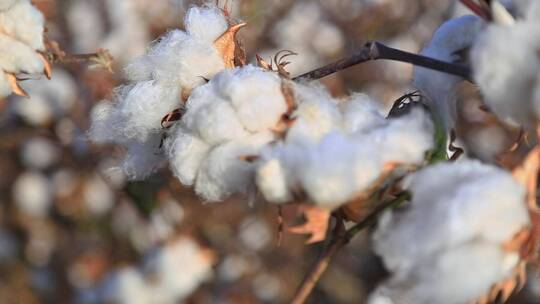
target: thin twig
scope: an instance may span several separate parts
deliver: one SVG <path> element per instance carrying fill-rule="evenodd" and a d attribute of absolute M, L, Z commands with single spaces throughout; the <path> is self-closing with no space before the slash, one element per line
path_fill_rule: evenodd
<path fill-rule="evenodd" d="M 293 80 L 297 81 L 302 80 L 316 80 L 345 69 L 357 64 L 369 61 L 382 59 L 410 63 L 417 66 L 421 66 L 430 69 L 462 77 L 468 80 L 471 78 L 471 73 L 470 68 L 465 65 L 441 61 L 436 59 L 392 48 L 376 41 L 374 42 L 368 42 L 356 53 L 346 58 L 341 59 L 325 66 L 296 77 Z"/>
<path fill-rule="evenodd" d="M 337 217 L 335 228 L 329 245 L 318 260 L 314 266 L 306 276 L 302 282 L 291 303 L 292 304 L 300 304 L 304 303 L 312 292 L 322 275 L 326 270 L 335 254 L 351 240 L 357 233 L 370 226 L 375 222 L 382 212 L 383 212 L 388 208 L 399 204 L 409 199 L 410 197 L 409 193 L 405 192 L 396 198 L 387 202 L 383 203 L 378 206 L 365 218 L 354 226 L 343 233 L 343 222 L 341 218 Z"/>

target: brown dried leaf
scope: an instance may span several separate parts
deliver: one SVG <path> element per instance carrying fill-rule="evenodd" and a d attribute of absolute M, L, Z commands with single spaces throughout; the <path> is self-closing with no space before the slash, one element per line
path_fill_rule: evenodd
<path fill-rule="evenodd" d="M 287 232 L 298 234 L 310 234 L 311 236 L 306 242 L 306 244 L 310 244 L 322 241 L 326 238 L 326 234 L 328 229 L 329 221 L 331 212 L 329 210 L 313 205 L 305 204 L 299 205 L 299 211 L 303 213 L 306 221 L 304 224 L 297 226 L 287 228 Z"/>
<path fill-rule="evenodd" d="M 171 127 L 174 123 L 182 118 L 183 113 L 182 109 L 179 108 L 172 111 L 164 116 L 161 121 L 161 126 L 163 129 L 167 129 Z"/>
<path fill-rule="evenodd" d="M 239 30 L 247 24 L 245 23 L 241 23 L 231 27 L 219 37 L 214 41 L 214 46 L 217 50 L 221 56 L 225 64 L 225 68 L 234 68 L 236 63 L 239 63 L 242 59 L 236 57 L 244 51 L 236 50 L 241 48 L 236 36 Z"/>
<path fill-rule="evenodd" d="M 44 74 L 50 81 L 52 74 L 52 68 L 51 64 L 46 56 L 42 53 L 38 53 L 44 64 Z"/>
<path fill-rule="evenodd" d="M 14 94 L 25 97 L 29 97 L 28 93 L 18 84 L 18 81 L 15 75 L 10 73 L 6 73 L 6 76 L 9 83 Z"/>

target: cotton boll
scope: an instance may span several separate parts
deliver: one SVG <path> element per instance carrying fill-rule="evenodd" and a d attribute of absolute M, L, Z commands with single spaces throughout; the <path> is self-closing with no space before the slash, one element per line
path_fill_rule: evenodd
<path fill-rule="evenodd" d="M 115 273 L 105 281 L 102 291 L 102 301 L 110 303 L 121 304 L 126 304 L 130 303 L 139 304 L 143 304 L 150 303 L 152 295 L 151 291 L 148 287 L 141 273 L 136 268 L 125 268 Z"/>
<path fill-rule="evenodd" d="M 481 37 L 472 52 L 472 60 L 475 80 L 480 86 L 482 92 L 485 97 L 485 102 L 496 115 L 508 123 L 515 125 L 524 125 L 528 127 L 535 127 L 539 111 L 535 109 L 534 89 L 540 86 L 540 80 L 537 72 L 540 67 L 540 60 L 537 55 L 540 45 L 539 39 L 531 39 L 531 35 L 540 35 L 540 26 L 527 22 L 519 22 L 510 27 L 491 25 Z M 505 37 L 505 43 L 501 43 L 500 37 Z M 511 49 L 507 45 L 512 45 Z"/>
<path fill-rule="evenodd" d="M 350 99 L 340 103 L 339 106 L 343 119 L 343 128 L 346 133 L 351 133 L 360 132 L 385 123 L 385 119 L 380 108 L 379 104 L 372 100 L 366 94 L 355 94 Z"/>
<path fill-rule="evenodd" d="M 9 9 L 11 6 L 20 1 L 21 0 L 0 0 L 0 11 L 3 11 Z"/>
<path fill-rule="evenodd" d="M 328 22 L 320 22 L 317 27 L 315 34 L 312 41 L 313 47 L 317 52 L 325 56 L 333 56 L 340 52 L 343 48 L 345 44 L 345 39 L 343 34 L 338 27 Z"/>
<path fill-rule="evenodd" d="M 274 135 L 270 132 L 264 132 L 240 139 L 236 140 L 230 141 L 213 149 L 203 163 L 199 172 L 195 186 L 195 191 L 204 199 L 211 202 L 220 201 L 234 194 L 248 194 L 253 187 L 255 164 L 247 162 L 243 157 L 257 155 L 264 146 L 274 139 Z"/>
<path fill-rule="evenodd" d="M 423 49 L 422 55 L 448 62 L 455 62 L 460 60 L 456 54 L 472 46 L 483 27 L 483 23 L 481 19 L 477 17 L 469 15 L 449 20 L 442 25 L 434 34 L 427 47 Z M 455 85 L 464 80 L 459 77 L 421 67 L 415 67 L 414 74 L 414 85 L 423 92 L 428 102 L 437 112 L 448 130 L 454 127 L 455 120 L 457 115 L 456 108 L 456 97 L 454 91 Z"/>
<path fill-rule="evenodd" d="M 49 182 L 45 176 L 37 172 L 25 172 L 18 177 L 15 181 L 12 194 L 18 208 L 23 212 L 30 215 L 40 217 L 46 216 L 48 212 L 52 199 L 52 195 Z"/>
<path fill-rule="evenodd" d="M 35 50 L 44 50 L 43 34 L 44 30 L 44 18 L 41 12 L 37 8 L 32 5 L 30 1 L 25 0 L 19 1 L 8 10 L 4 11 L 0 11 L 0 26 L 4 32 L 6 34 L 26 44 Z"/>
<path fill-rule="evenodd" d="M 53 165 L 59 160 L 60 156 L 60 151 L 58 147 L 54 143 L 49 140 L 44 138 L 37 137 L 31 139 L 24 143 L 21 153 L 21 158 L 23 163 L 27 168 L 32 169 L 45 169 Z"/>
<path fill-rule="evenodd" d="M 230 101 L 236 111 L 238 118 L 247 130 L 253 132 L 258 132 L 268 130 L 275 126 L 287 110 L 287 106 L 281 88 L 281 80 L 277 74 L 273 72 L 269 72 L 252 66 L 247 66 L 242 68 L 224 72 L 219 74 L 213 80 L 224 97 Z"/>
<path fill-rule="evenodd" d="M 328 94 L 323 88 L 313 88 L 308 86 L 298 85 L 295 88 L 295 93 L 298 104 L 297 109 L 293 112 L 292 117 L 295 121 L 291 128 L 287 131 L 286 141 L 290 143 L 293 142 L 317 142 L 325 135 L 334 130 L 341 128 L 341 123 L 342 117 L 336 102 Z"/>
<path fill-rule="evenodd" d="M 153 294 L 157 296 L 171 299 L 169 303 L 175 303 L 180 301 L 189 295 L 197 288 L 199 284 L 209 279 L 212 274 L 211 259 L 201 251 L 201 248 L 191 239 L 184 238 L 175 241 L 161 248 L 152 255 L 148 257 L 145 263 L 145 267 L 146 273 L 155 278 L 153 289 Z"/>
<path fill-rule="evenodd" d="M 213 42 L 228 29 L 228 22 L 220 9 L 216 7 L 209 7 L 205 8 L 197 7 L 192 7 L 187 13 L 184 22 L 188 34 L 190 35 L 209 42 Z"/>
<path fill-rule="evenodd" d="M 88 209 L 93 215 L 100 216 L 104 214 L 109 211 L 112 207 L 114 203 L 114 195 L 111 189 L 107 184 L 100 176 L 94 176 L 88 180 L 84 183 L 83 192 L 83 196 L 85 204 Z"/>
<path fill-rule="evenodd" d="M 7 72 L 16 73 L 24 72 L 31 74 L 41 74 L 44 70 L 44 62 L 32 48 L 21 42 L 4 34 L 0 34 L 0 52 L 2 55 L 0 58 L 0 68 Z"/>
<path fill-rule="evenodd" d="M 380 222 L 374 236 L 375 251 L 382 256 L 385 265 L 392 273 L 391 278 L 386 282 L 372 295 L 373 300 L 381 296 L 392 299 L 396 303 L 462 303 L 474 301 L 488 292 L 492 285 L 509 277 L 519 261 L 519 253 L 504 249 L 504 244 L 510 240 L 522 229 L 530 224 L 525 199 L 525 190 L 511 175 L 500 169 L 469 160 L 463 160 L 456 163 L 447 163 L 435 165 L 422 170 L 413 175 L 409 183 L 409 189 L 413 198 L 407 209 L 396 211 L 386 215 Z"/>
<path fill-rule="evenodd" d="M 189 131 L 182 127 L 178 127 L 166 142 L 167 152 L 171 169 L 176 177 L 180 180 L 182 184 L 189 186 L 193 185 L 201 164 L 207 156 L 211 146 L 199 138 L 189 133 Z"/>

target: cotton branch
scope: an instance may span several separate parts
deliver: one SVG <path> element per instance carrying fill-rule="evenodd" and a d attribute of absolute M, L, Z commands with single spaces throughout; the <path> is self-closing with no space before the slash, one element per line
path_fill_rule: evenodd
<path fill-rule="evenodd" d="M 351 240 L 356 234 L 372 225 L 387 208 L 398 205 L 406 200 L 410 199 L 410 193 L 404 192 L 394 199 L 383 203 L 378 206 L 367 216 L 360 222 L 348 230 L 344 231 L 344 225 L 341 217 L 336 215 L 336 223 L 330 243 L 314 266 L 306 276 L 302 282 L 291 303 L 292 304 L 301 304 L 305 302 L 315 287 L 322 275 L 326 270 L 335 254 Z"/>
<path fill-rule="evenodd" d="M 354 65 L 369 61 L 382 59 L 410 63 L 414 65 L 419 66 L 449 74 L 456 75 L 468 79 L 472 78 L 470 68 L 464 65 L 446 62 L 428 57 L 407 52 L 389 47 L 379 42 L 368 42 L 356 53 L 346 58 L 344 58 L 317 69 L 296 77 L 293 80 L 297 81 L 302 80 L 316 80 L 345 69 Z"/>

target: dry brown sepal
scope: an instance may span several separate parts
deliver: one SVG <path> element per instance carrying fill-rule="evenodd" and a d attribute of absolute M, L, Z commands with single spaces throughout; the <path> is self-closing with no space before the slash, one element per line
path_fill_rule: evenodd
<path fill-rule="evenodd" d="M 301 234 L 310 235 L 309 239 L 306 242 L 306 244 L 311 244 L 316 243 L 322 241 L 326 239 L 327 230 L 328 230 L 331 211 L 312 204 L 298 204 L 298 212 L 302 214 L 305 219 L 305 223 L 300 225 L 286 228 L 288 232 L 296 234 Z"/>
<path fill-rule="evenodd" d="M 247 23 L 241 23 L 232 26 L 219 37 L 214 41 L 214 46 L 223 59 L 226 68 L 232 68 L 245 65 L 246 61 L 245 52 L 237 37 L 238 31 L 243 27 L 247 25 Z"/>
<path fill-rule="evenodd" d="M 12 90 L 14 94 L 25 97 L 29 97 L 28 93 L 19 85 L 17 77 L 14 74 L 10 73 L 6 73 L 6 76 Z"/>

